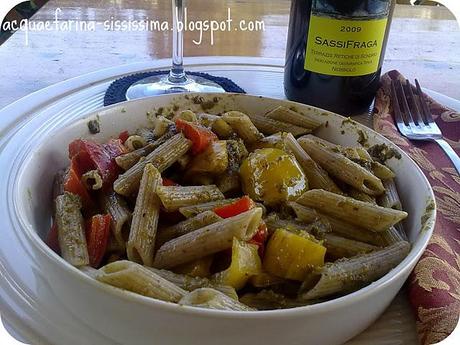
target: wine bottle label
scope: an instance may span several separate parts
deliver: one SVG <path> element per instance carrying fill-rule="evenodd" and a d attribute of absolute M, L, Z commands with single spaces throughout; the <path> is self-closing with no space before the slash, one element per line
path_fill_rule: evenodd
<path fill-rule="evenodd" d="M 306 48 L 306 55 L 304 68 L 309 71 L 334 76 L 359 76 L 374 73 L 380 68 L 380 59 L 383 47 L 386 27 L 387 25 L 387 17 L 370 19 L 345 19 L 326 16 L 312 12 L 310 19 L 309 29 Z"/>

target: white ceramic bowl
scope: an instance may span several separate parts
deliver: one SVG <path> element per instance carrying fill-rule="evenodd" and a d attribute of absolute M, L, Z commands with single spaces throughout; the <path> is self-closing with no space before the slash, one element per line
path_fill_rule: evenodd
<path fill-rule="evenodd" d="M 400 151 L 402 158 L 389 160 L 388 164 L 397 174 L 396 180 L 405 210 L 410 214 L 404 224 L 413 246 L 409 255 L 396 268 L 379 280 L 360 290 L 340 298 L 314 305 L 285 310 L 250 312 L 226 312 L 184 307 L 144 297 L 112 288 L 89 278 L 48 249 L 42 240 L 49 228 L 51 212 L 51 189 L 54 172 L 68 165 L 67 146 L 71 140 L 81 137 L 102 141 L 124 130 L 132 130 L 148 124 L 147 112 L 154 113 L 161 107 L 168 113 L 175 105 L 182 109 L 202 110 L 194 101 L 194 94 L 182 95 L 168 95 L 124 103 L 106 108 L 70 125 L 63 118 L 35 119 L 26 122 L 1 149 L 0 189 L 2 193 L 0 201 L 1 242 L 0 246 L 1 272 L 5 278 L 1 286 L 3 301 L 8 293 L 18 306 L 22 303 L 40 315 L 41 328 L 24 315 L 18 316 L 45 339 L 53 343 L 60 343 L 65 337 L 68 344 L 184 344 L 211 345 L 257 344 L 262 342 L 266 345 L 321 344 L 340 344 L 364 330 L 384 311 L 404 283 L 427 244 L 433 229 L 435 210 L 426 214 L 426 206 L 435 202 L 430 185 L 417 165 L 405 154 L 380 135 L 357 123 L 343 122 L 343 117 L 323 110 L 291 102 L 254 96 L 230 94 L 201 94 L 205 101 L 219 97 L 219 102 L 206 112 L 215 113 L 231 110 L 262 114 L 278 105 L 296 106 L 300 111 L 312 111 L 328 123 L 316 133 L 321 137 L 343 145 L 357 145 L 358 129 L 367 133 L 369 144 L 384 143 Z M 101 134 L 89 135 L 87 120 L 100 116 Z M 420 219 L 427 214 L 423 225 Z M 51 326 L 47 332 L 44 323 Z"/>

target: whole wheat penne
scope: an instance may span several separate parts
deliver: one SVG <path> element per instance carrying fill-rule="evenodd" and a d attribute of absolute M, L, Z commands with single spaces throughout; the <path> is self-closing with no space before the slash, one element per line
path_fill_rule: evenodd
<path fill-rule="evenodd" d="M 408 241 L 408 237 L 406 233 L 403 225 L 402 222 L 400 222 L 394 225 L 394 226 L 403 240 Z"/>
<path fill-rule="evenodd" d="M 111 263 L 99 269 L 99 273 L 96 275 L 96 279 L 101 282 L 148 297 L 156 298 L 164 301 L 177 302 L 188 292 L 179 287 L 139 264 L 129 261 L 123 260 Z"/>
<path fill-rule="evenodd" d="M 347 190 L 349 196 L 357 200 L 364 201 L 362 202 L 367 202 L 373 204 L 377 204 L 376 198 L 375 197 L 365 193 L 352 187 Z"/>
<path fill-rule="evenodd" d="M 357 225 L 373 231 L 383 231 L 407 217 L 406 212 L 383 207 L 354 199 L 322 190 L 315 189 L 306 192 L 296 200 L 298 203 L 313 208 L 329 215 L 343 220 L 349 223 Z"/>
<path fill-rule="evenodd" d="M 189 109 L 181 111 L 178 114 L 173 118 L 174 120 L 179 119 L 186 120 L 184 121 L 198 123 L 198 118 L 196 113 Z"/>
<path fill-rule="evenodd" d="M 115 161 L 119 167 L 126 171 L 127 170 L 137 163 L 141 158 L 147 155 L 151 152 L 156 148 L 158 147 L 155 142 L 151 142 L 143 147 L 128 153 L 124 154 L 121 155 L 115 158 Z"/>
<path fill-rule="evenodd" d="M 362 147 L 356 147 L 355 149 L 358 154 L 360 159 L 367 162 L 371 162 L 371 169 L 374 174 L 375 175 L 383 181 L 387 179 L 394 178 L 395 176 L 394 172 L 390 169 L 384 165 L 379 162 L 375 161 L 367 151 L 367 150 Z"/>
<path fill-rule="evenodd" d="M 307 207 L 296 202 L 288 202 L 287 205 L 292 208 L 294 212 L 296 215 L 297 220 L 298 220 L 305 223 L 311 223 L 319 219 L 319 215 L 315 209 L 308 207 Z"/>
<path fill-rule="evenodd" d="M 100 203 L 102 208 L 104 212 L 110 214 L 112 219 L 111 224 L 111 230 L 113 235 L 117 241 L 120 247 L 125 248 L 125 244 L 129 237 L 130 226 L 130 222 L 132 218 L 132 214 L 127 205 L 125 200 L 120 196 L 113 192 L 106 193 L 108 194 L 103 194 L 100 198 Z"/>
<path fill-rule="evenodd" d="M 283 106 L 279 106 L 268 113 L 265 116 L 275 120 L 286 122 L 294 125 L 306 128 L 313 130 L 319 127 L 323 123 L 315 115 L 307 114 L 303 114 L 287 108 Z"/>
<path fill-rule="evenodd" d="M 286 147 L 290 150 L 295 157 L 297 161 L 302 168 L 308 180 L 309 184 L 311 188 L 320 189 L 324 189 L 336 193 L 341 194 L 341 191 L 334 182 L 329 176 L 327 172 L 310 157 L 300 145 L 291 133 L 288 133 L 285 137 L 285 143 Z"/>
<path fill-rule="evenodd" d="M 153 129 L 145 127 L 141 127 L 136 130 L 136 134 L 144 138 L 148 143 L 151 142 L 155 141 L 155 136 L 153 132 Z"/>
<path fill-rule="evenodd" d="M 248 114 L 248 115 L 252 122 L 263 134 L 267 135 L 271 135 L 279 132 L 283 132 L 292 133 L 292 135 L 296 137 L 304 134 L 311 133 L 311 129 L 306 128 L 298 126 L 285 122 L 280 121 L 261 115 L 250 113 L 252 114 Z"/>
<path fill-rule="evenodd" d="M 380 233 L 373 232 L 355 225 L 347 223 L 342 220 L 328 216 L 324 214 L 320 214 L 320 218 L 325 221 L 329 224 L 331 228 L 333 233 L 337 234 L 343 237 L 366 243 L 371 244 L 378 246 L 382 246 L 383 244 L 382 239 Z"/>
<path fill-rule="evenodd" d="M 274 134 L 260 139 L 249 147 L 250 151 L 252 152 L 258 149 L 269 148 L 274 148 L 282 150 L 287 152 L 288 151 L 286 143 L 286 136 L 291 133 L 280 132 L 278 132 Z"/>
<path fill-rule="evenodd" d="M 304 136 L 298 139 L 298 142 L 307 153 L 330 174 L 338 179 L 343 181 L 359 190 L 371 195 L 380 195 L 385 191 L 381 180 L 363 167 L 347 158 L 341 154 L 332 151 L 320 144 L 310 138 Z"/>
<path fill-rule="evenodd" d="M 154 267 L 146 267 L 150 270 L 185 290 L 190 291 L 205 287 L 213 288 L 238 301 L 238 296 L 235 289 L 232 287 L 224 285 L 217 285 L 209 279 L 205 278 L 188 276 L 183 274 L 178 274 L 167 270 L 152 268 Z"/>
<path fill-rule="evenodd" d="M 246 293 L 240 298 L 240 302 L 250 307 L 261 310 L 285 309 L 299 307 L 307 305 L 314 304 L 316 301 L 300 301 L 296 299 L 287 297 L 283 294 L 277 293 L 272 290 L 263 290 L 257 293 Z"/>
<path fill-rule="evenodd" d="M 370 252 L 378 249 L 378 247 L 362 242 L 357 241 L 338 236 L 334 234 L 326 233 L 323 238 L 324 240 L 323 245 L 327 248 L 327 252 L 328 256 L 335 258 L 350 257 Z"/>
<path fill-rule="evenodd" d="M 231 111 L 222 115 L 222 119 L 231 127 L 246 144 L 251 144 L 259 140 L 263 135 L 252 122 L 249 117 L 245 114 L 241 112 L 237 111 Z"/>
<path fill-rule="evenodd" d="M 263 219 L 267 227 L 269 234 L 271 234 L 280 228 L 288 230 L 294 232 L 303 232 L 312 233 L 316 236 L 322 238 L 324 233 L 331 231 L 330 227 L 327 223 L 320 221 L 316 221 L 312 223 L 308 224 L 294 220 L 281 219 L 277 213 L 272 213 Z"/>
<path fill-rule="evenodd" d="M 221 200 L 225 198 L 221 191 L 214 185 L 199 186 L 159 186 L 157 189 L 157 193 L 164 207 L 168 212 L 177 210 L 182 207 L 203 203 L 217 200 Z"/>
<path fill-rule="evenodd" d="M 133 166 L 118 177 L 114 184 L 114 190 L 119 194 L 126 196 L 128 196 L 134 193 L 138 190 L 144 167 L 149 163 L 152 163 L 161 173 L 175 162 L 176 160 L 187 152 L 191 146 L 191 142 L 180 133 L 175 135 L 146 156 L 144 160 L 138 162 Z"/>
<path fill-rule="evenodd" d="M 134 210 L 129 237 L 127 244 L 127 255 L 129 260 L 148 266 L 152 266 L 153 262 L 156 235 L 160 210 L 160 201 L 156 193 L 156 189 L 162 182 L 161 175 L 155 167 L 150 163 L 145 166 L 138 193 Z"/>
<path fill-rule="evenodd" d="M 355 148 L 351 147 L 345 147 L 339 146 L 339 148 L 342 154 L 346 156 L 348 158 L 354 161 L 359 160 L 360 160 L 360 157 L 358 153 Z"/>
<path fill-rule="evenodd" d="M 161 245 L 170 240 L 177 237 L 181 236 L 198 229 L 222 220 L 223 219 L 212 211 L 208 210 L 169 227 L 159 230 L 157 236 L 157 244 Z"/>
<path fill-rule="evenodd" d="M 359 288 L 363 285 L 367 284 L 380 278 L 396 266 L 406 257 L 410 250 L 410 243 L 401 241 L 383 249 L 351 258 L 339 260 L 325 265 L 319 273 L 314 273 L 307 277 L 300 290 L 299 297 L 302 300 L 309 300 L 328 296 L 339 293 L 346 293 Z"/>
<path fill-rule="evenodd" d="M 132 135 L 128 137 L 124 144 L 127 149 L 131 152 L 141 148 L 147 145 L 147 142 L 144 137 L 143 137 L 139 135 Z"/>
<path fill-rule="evenodd" d="M 102 178 L 101 177 L 97 170 L 91 170 L 83 174 L 81 179 L 86 188 L 90 190 L 98 190 L 102 188 L 103 184 Z"/>
<path fill-rule="evenodd" d="M 80 210 L 82 206 L 80 199 L 77 195 L 72 194 L 68 192 L 64 192 L 55 199 L 55 221 L 57 226 L 59 245 L 61 252 L 61 256 L 72 265 L 78 267 L 89 265 L 89 258 L 85 234 L 84 220 Z"/>
<path fill-rule="evenodd" d="M 154 267 L 167 269 L 209 255 L 213 254 L 231 247 L 232 245 L 233 237 L 242 240 L 248 240 L 255 234 L 259 226 L 263 211 L 259 208 L 255 208 L 240 214 L 209 225 L 169 241 L 162 245 L 157 251 L 154 262 Z"/>
<path fill-rule="evenodd" d="M 380 234 L 382 238 L 383 246 L 388 246 L 401 241 L 406 241 L 407 239 L 403 237 L 396 227 L 395 226 L 391 226 L 390 228 L 380 233 Z"/>
<path fill-rule="evenodd" d="M 137 163 L 141 158 L 147 155 L 171 138 L 177 132 L 174 130 L 168 130 L 167 133 L 156 140 L 154 140 L 154 135 L 152 130 L 146 128 L 142 129 L 142 128 L 138 130 L 138 135 L 144 138 L 148 144 L 143 147 L 131 152 L 126 153 L 115 158 L 116 164 L 122 168 L 122 169 L 127 170 Z"/>
<path fill-rule="evenodd" d="M 385 193 L 380 196 L 378 200 L 378 204 L 384 207 L 391 208 L 399 210 L 402 210 L 402 206 L 397 189 L 396 185 L 393 179 L 383 180 L 383 184 L 385 188 Z"/>
<path fill-rule="evenodd" d="M 155 126 L 153 132 L 154 136 L 158 138 L 165 134 L 171 126 L 175 125 L 173 124 L 175 123 L 163 116 L 158 116 L 155 121 Z"/>
<path fill-rule="evenodd" d="M 217 207 L 227 205 L 232 203 L 239 199 L 237 198 L 234 198 L 230 199 L 219 200 L 188 206 L 179 208 L 179 212 L 187 218 L 193 217 L 203 212 L 210 210 L 212 210 Z"/>
<path fill-rule="evenodd" d="M 241 303 L 237 300 L 233 299 L 221 292 L 217 290 L 210 288 L 201 288 L 193 291 L 184 296 L 179 302 L 180 305 L 184 305 L 204 308 L 211 309 L 225 310 L 240 311 L 250 311 L 255 310 Z"/>

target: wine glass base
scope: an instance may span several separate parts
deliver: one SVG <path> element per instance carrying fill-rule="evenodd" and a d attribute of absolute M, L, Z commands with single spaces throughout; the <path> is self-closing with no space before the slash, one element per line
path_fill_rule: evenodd
<path fill-rule="evenodd" d="M 126 95 L 127 100 L 131 100 L 148 97 L 173 93 L 193 92 L 216 93 L 226 92 L 220 85 L 205 78 L 197 76 L 187 76 L 185 82 L 172 82 L 168 80 L 168 75 L 158 75 L 145 78 L 135 83 L 128 88 Z"/>

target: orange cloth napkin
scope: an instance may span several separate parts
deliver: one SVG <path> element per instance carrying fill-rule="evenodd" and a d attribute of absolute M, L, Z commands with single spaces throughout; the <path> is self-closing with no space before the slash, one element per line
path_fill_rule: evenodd
<path fill-rule="evenodd" d="M 393 119 L 393 111 L 390 99 L 390 90 L 391 80 L 399 79 L 405 81 L 404 77 L 397 71 L 390 71 L 381 77 L 381 86 L 376 97 L 374 112 L 374 129 L 389 139 L 410 155 L 421 168 L 432 185 L 435 194 L 437 206 L 437 218 L 434 232 L 426 250 L 417 264 L 408 281 L 410 302 L 416 315 L 418 334 L 422 345 L 437 343 L 447 337 L 454 329 L 458 323 L 460 311 L 460 178 L 449 159 L 438 145 L 432 142 L 409 141 L 398 132 Z M 427 97 L 433 117 L 440 128 L 445 138 L 458 154 L 460 153 L 460 113 L 446 107 Z"/>

